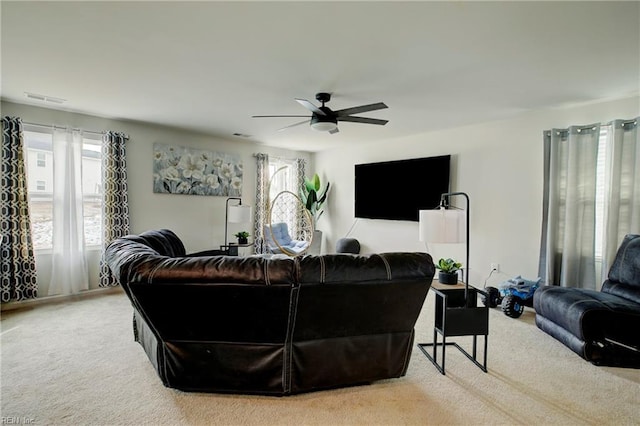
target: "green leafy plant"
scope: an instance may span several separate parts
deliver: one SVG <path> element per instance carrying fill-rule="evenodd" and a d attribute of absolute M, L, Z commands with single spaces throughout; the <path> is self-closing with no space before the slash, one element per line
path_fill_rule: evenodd
<path fill-rule="evenodd" d="M 327 198 L 328 191 L 330 186 L 329 181 L 321 192 L 321 184 L 319 175 L 317 173 L 310 179 L 306 178 L 300 192 L 301 199 L 305 206 L 305 207 L 310 213 L 313 219 L 314 229 L 324 210 L 323 205 Z"/>
<path fill-rule="evenodd" d="M 241 239 L 245 239 L 249 237 L 249 232 L 245 231 L 240 231 L 233 235 L 237 238 Z"/>
<path fill-rule="evenodd" d="M 462 266 L 462 264 L 450 258 L 445 259 L 441 257 L 435 267 L 443 272 L 448 273 L 456 273 Z"/>

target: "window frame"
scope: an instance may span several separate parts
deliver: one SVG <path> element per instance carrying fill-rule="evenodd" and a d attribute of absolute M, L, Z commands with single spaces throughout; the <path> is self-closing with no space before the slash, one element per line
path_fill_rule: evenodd
<path fill-rule="evenodd" d="M 53 169 L 55 160 L 53 156 L 53 127 L 28 124 L 24 124 L 23 131 L 24 142 L 23 149 L 28 179 L 28 197 L 32 231 L 35 253 L 52 253 L 52 229 L 49 236 L 38 238 L 43 230 L 33 229 L 48 225 L 39 225 L 45 222 L 52 221 L 53 201 Z M 101 250 L 103 234 L 102 229 L 102 215 L 104 199 L 102 188 L 102 135 L 90 132 L 82 132 L 83 144 L 82 166 L 83 174 L 83 213 L 85 246 L 86 250 Z M 33 198 L 46 199 L 47 195 L 50 199 L 50 220 L 34 219 L 34 209 Z M 93 210 L 93 217 L 99 217 L 98 221 L 91 224 L 93 231 L 87 231 L 88 214 L 86 209 L 88 200 L 97 201 Z M 85 163 L 89 157 L 96 158 L 100 168 L 87 167 Z M 99 171 L 92 174 L 92 179 L 90 185 L 92 190 L 88 193 L 86 188 L 88 179 L 85 170 Z M 37 189 L 39 182 L 45 180 L 45 191 Z M 45 155 L 44 166 L 41 166 L 41 154 Z M 98 154 L 86 156 L 86 152 L 93 152 Z M 49 152 L 51 161 L 47 161 L 47 152 Z M 35 175 L 32 180 L 28 178 L 30 174 Z M 41 178 L 43 170 L 46 176 Z M 44 241 L 45 245 L 39 242 Z M 48 148 L 45 143 L 49 143 Z M 45 170 L 50 167 L 50 171 Z M 47 191 L 48 186 L 51 190 Z"/>

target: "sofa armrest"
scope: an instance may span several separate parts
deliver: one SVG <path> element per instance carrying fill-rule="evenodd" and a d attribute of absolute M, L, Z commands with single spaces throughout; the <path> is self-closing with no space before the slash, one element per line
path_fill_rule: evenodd
<path fill-rule="evenodd" d="M 631 302 L 638 304 L 638 308 L 640 311 L 640 286 L 606 280 L 603 284 L 601 291 L 603 292 L 623 298 Z"/>

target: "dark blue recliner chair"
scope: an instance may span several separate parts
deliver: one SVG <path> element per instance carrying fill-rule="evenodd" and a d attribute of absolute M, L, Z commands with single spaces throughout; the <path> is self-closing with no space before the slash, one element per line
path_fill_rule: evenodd
<path fill-rule="evenodd" d="M 534 295 L 533 305 L 536 312 L 536 323 L 539 328 L 560 341 L 583 358 L 597 365 L 604 365 L 640 368 L 640 235 L 629 234 L 624 238 L 601 291 L 553 286 L 540 287 Z"/>

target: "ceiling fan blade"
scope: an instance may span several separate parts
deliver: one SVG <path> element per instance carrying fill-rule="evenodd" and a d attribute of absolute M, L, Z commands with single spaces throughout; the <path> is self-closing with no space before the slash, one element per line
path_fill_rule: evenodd
<path fill-rule="evenodd" d="M 310 120 L 306 120 L 299 122 L 286 126 L 282 128 L 278 129 L 278 131 L 281 131 L 294 127 L 304 124 L 306 124 L 310 122 Z"/>
<path fill-rule="evenodd" d="M 295 100 L 302 105 L 302 106 L 315 113 L 322 116 L 326 116 L 326 113 L 316 106 L 310 102 L 304 99 L 302 99 L 296 98 Z"/>
<path fill-rule="evenodd" d="M 347 116 L 343 116 L 341 117 L 337 117 L 337 120 L 340 121 L 352 122 L 368 124 L 383 125 L 384 125 L 389 122 L 386 120 L 377 119 L 361 117 Z"/>
<path fill-rule="evenodd" d="M 310 116 L 306 115 L 255 115 L 251 117 L 254 118 L 270 118 L 289 117 L 306 117 L 310 118 Z"/>
<path fill-rule="evenodd" d="M 334 111 L 335 115 L 339 117 L 344 116 L 355 114 L 383 109 L 388 108 L 388 106 L 382 102 L 378 102 L 373 104 L 365 105 Z"/>
<path fill-rule="evenodd" d="M 334 134 L 339 132 L 339 130 L 337 127 L 334 129 L 329 131 L 330 134 Z"/>

